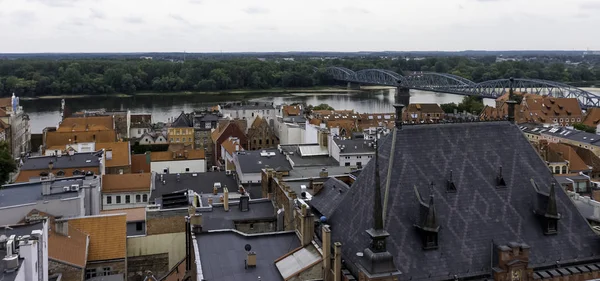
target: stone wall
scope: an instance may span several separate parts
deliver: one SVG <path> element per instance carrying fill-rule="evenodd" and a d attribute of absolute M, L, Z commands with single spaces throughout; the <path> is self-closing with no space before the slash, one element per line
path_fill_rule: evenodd
<path fill-rule="evenodd" d="M 48 259 L 48 266 L 49 276 L 60 273 L 62 276 L 61 281 L 84 281 L 84 269 L 80 268 L 61 262 L 50 259 Z"/>
<path fill-rule="evenodd" d="M 142 277 L 146 276 L 146 271 L 150 271 L 154 276 L 159 278 L 166 275 L 169 271 L 169 260 L 168 253 L 160 253 L 162 254 L 147 255 L 143 256 L 131 257 L 128 258 L 128 269 L 127 280 L 132 281 L 138 280 L 141 276 Z"/>
<path fill-rule="evenodd" d="M 122 276 L 126 276 L 127 270 L 127 266 L 125 258 L 120 260 L 102 261 L 87 262 L 86 269 L 102 269 L 105 267 L 110 267 L 111 269 L 111 275 L 122 274 Z"/>
<path fill-rule="evenodd" d="M 148 211 L 146 217 L 147 235 L 163 234 L 168 233 L 172 233 L 185 232 L 185 218 L 188 214 L 187 208 L 183 209 L 154 211 Z"/>
<path fill-rule="evenodd" d="M 276 220 L 270 220 L 266 221 L 253 221 L 235 222 L 235 229 L 241 232 L 248 234 L 264 233 L 277 231 L 276 226 Z"/>

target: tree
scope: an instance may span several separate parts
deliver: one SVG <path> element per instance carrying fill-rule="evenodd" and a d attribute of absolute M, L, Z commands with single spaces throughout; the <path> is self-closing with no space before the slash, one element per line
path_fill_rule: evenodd
<path fill-rule="evenodd" d="M 573 127 L 578 130 L 583 131 L 590 133 L 596 133 L 596 128 L 586 125 L 582 123 L 575 123 L 574 122 Z"/>
<path fill-rule="evenodd" d="M 327 104 L 323 103 L 313 107 L 312 110 L 333 110 L 335 109 Z"/>
<path fill-rule="evenodd" d="M 457 111 L 458 109 L 458 105 L 454 103 L 449 103 L 445 104 L 440 104 L 440 106 L 445 113 L 454 113 L 455 108 Z"/>
<path fill-rule="evenodd" d="M 5 140 L 0 143 L 0 183 L 5 183 L 9 181 L 10 173 L 16 171 L 17 166 L 15 161 L 10 153 L 9 145 Z"/>
<path fill-rule="evenodd" d="M 466 111 L 467 113 L 478 114 L 482 112 L 484 107 L 483 101 L 481 97 L 473 96 L 465 96 L 462 101 L 462 102 L 458 104 L 457 108 L 459 112 L 461 112 Z"/>

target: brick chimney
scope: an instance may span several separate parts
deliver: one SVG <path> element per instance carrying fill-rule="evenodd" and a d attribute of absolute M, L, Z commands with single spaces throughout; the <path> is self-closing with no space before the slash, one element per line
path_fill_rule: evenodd
<path fill-rule="evenodd" d="M 308 209 L 306 204 L 302 204 L 297 217 L 295 218 L 300 220 L 300 229 L 296 230 L 300 233 L 302 246 L 306 246 L 312 243 L 314 230 L 314 216 L 312 212 Z"/>
<path fill-rule="evenodd" d="M 402 104 L 394 104 L 393 107 L 394 105 L 396 116 L 395 125 L 397 129 L 401 129 L 402 127 L 402 116 L 403 108 L 406 107 Z"/>
<path fill-rule="evenodd" d="M 327 168 L 322 168 L 322 169 L 319 174 L 319 177 L 322 178 L 327 178 L 328 176 L 328 172 Z"/>
<path fill-rule="evenodd" d="M 342 264 L 341 259 L 342 261 L 342 255 L 341 248 L 342 244 L 339 242 L 335 242 L 334 245 L 334 267 L 333 269 L 334 281 L 340 281 L 342 280 L 341 275 L 342 277 Z"/>
<path fill-rule="evenodd" d="M 229 211 L 229 193 L 227 187 L 224 187 L 223 190 L 223 203 L 224 209 L 225 211 Z"/>
<path fill-rule="evenodd" d="M 328 225 L 323 225 L 322 228 L 322 240 L 323 262 L 323 271 L 324 273 L 323 280 L 330 280 L 329 277 L 331 273 L 331 233 L 330 229 Z"/>
<path fill-rule="evenodd" d="M 517 103 L 517 101 L 511 100 L 507 100 L 506 103 L 508 107 L 508 121 L 512 123 L 515 123 L 515 106 Z"/>

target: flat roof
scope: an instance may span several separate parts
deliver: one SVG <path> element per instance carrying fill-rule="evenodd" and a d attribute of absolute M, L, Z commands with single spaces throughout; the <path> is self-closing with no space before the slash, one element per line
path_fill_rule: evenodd
<path fill-rule="evenodd" d="M 300 154 L 303 147 L 310 146 L 314 146 L 317 144 L 304 144 L 300 145 L 296 144 L 290 145 L 280 145 L 283 154 L 288 156 L 294 164 L 294 169 L 297 169 L 299 167 L 322 166 L 336 166 L 340 163 L 328 155 L 304 156 Z"/>
<path fill-rule="evenodd" d="M 199 208 L 197 209 L 197 213 L 202 214 L 203 220 L 202 226 L 204 231 L 218 230 L 231 229 L 235 229 L 235 221 L 260 220 L 265 220 L 276 219 L 275 212 L 272 202 L 268 199 L 249 200 L 249 210 L 243 213 L 239 208 L 239 201 L 230 202 L 229 207 L 229 211 L 225 211 L 222 204 L 216 204 L 211 207 Z"/>
<path fill-rule="evenodd" d="M 218 281 L 245 280 L 258 280 L 259 275 L 262 280 L 269 281 L 284 280 L 275 264 L 275 260 L 287 254 L 300 246 L 300 241 L 294 232 L 273 233 L 257 235 L 245 235 L 232 231 L 224 232 L 213 232 L 196 235 L 203 277 L 205 280 Z M 245 269 L 245 262 L 247 254 L 245 248 L 246 243 L 252 246 L 252 251 L 256 253 L 256 267 Z"/>
<path fill-rule="evenodd" d="M 101 152 L 94 152 L 90 153 L 76 153 L 72 156 L 66 155 L 60 156 L 48 156 L 32 157 L 25 159 L 21 170 L 47 170 L 49 167 L 49 163 L 52 162 L 53 164 L 53 170 L 57 170 L 70 168 L 91 167 L 98 167 L 100 164 L 100 160 L 99 160 L 102 156 Z"/>
<path fill-rule="evenodd" d="M 184 190 L 192 190 L 199 194 L 206 193 L 212 193 L 213 189 L 214 183 L 219 182 L 223 188 L 223 186 L 227 186 L 230 192 L 237 190 L 238 186 L 236 181 L 232 175 L 228 175 L 224 172 L 185 173 L 179 173 L 179 181 L 177 174 L 161 174 L 155 176 L 155 189 L 151 190 L 151 193 L 149 202 L 152 202 L 166 194 Z M 249 190 L 251 198 L 258 198 L 262 196 L 262 192 L 259 187 Z M 161 183 L 161 177 L 163 181 Z"/>
<path fill-rule="evenodd" d="M 319 178 L 319 175 L 323 168 L 326 168 L 328 173 L 328 177 L 350 174 L 353 170 L 349 167 L 335 165 L 337 166 L 324 166 L 302 167 L 296 167 L 289 172 L 289 176 L 284 179 L 300 179 Z"/>
<path fill-rule="evenodd" d="M 289 162 L 284 155 L 280 153 L 277 149 L 267 149 L 265 150 L 261 150 L 247 151 L 237 152 L 235 156 L 238 160 L 240 168 L 242 173 L 260 173 L 262 169 L 268 168 L 272 168 L 277 171 L 288 171 L 293 170 Z M 270 155 L 268 156 L 263 156 L 265 153 Z"/>
<path fill-rule="evenodd" d="M 4 185 L 0 191 L 0 208 L 32 203 L 44 200 L 56 200 L 79 197 L 78 191 L 71 191 L 56 193 L 48 195 L 42 195 L 42 182 L 29 182 L 27 183 Z M 65 186 L 69 186 L 73 184 L 79 184 L 80 186 L 84 183 L 82 179 L 67 179 L 65 180 L 57 180 L 52 183 L 53 188 Z"/>
<path fill-rule="evenodd" d="M 375 142 L 371 140 L 359 139 L 348 139 L 342 140 L 344 139 L 333 139 L 334 144 L 343 149 L 340 149 L 340 155 L 347 154 L 374 154 L 376 149 L 371 145 Z"/>

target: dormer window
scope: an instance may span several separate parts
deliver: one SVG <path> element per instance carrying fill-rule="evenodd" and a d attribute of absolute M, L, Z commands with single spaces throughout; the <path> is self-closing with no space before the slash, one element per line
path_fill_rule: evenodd
<path fill-rule="evenodd" d="M 547 221 L 547 225 L 546 234 L 553 234 L 557 233 L 557 221 L 552 219 Z"/>

